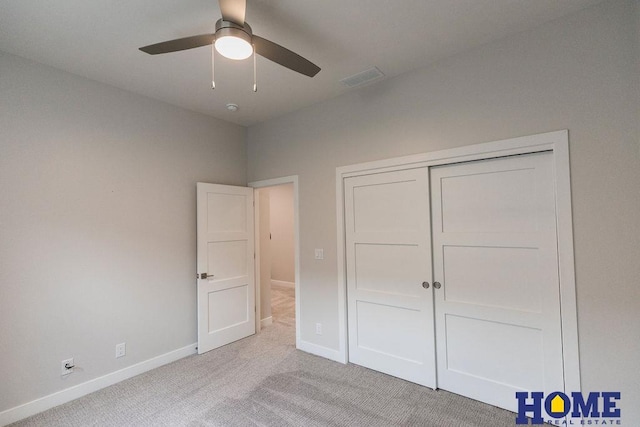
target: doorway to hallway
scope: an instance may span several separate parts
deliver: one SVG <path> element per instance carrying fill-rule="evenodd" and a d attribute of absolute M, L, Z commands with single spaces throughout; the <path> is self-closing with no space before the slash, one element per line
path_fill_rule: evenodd
<path fill-rule="evenodd" d="M 260 296 L 260 303 L 257 312 L 259 319 L 258 329 L 267 328 L 274 324 L 287 327 L 294 333 L 296 324 L 296 297 L 295 228 L 294 183 L 285 183 L 278 185 L 262 187 L 255 190 L 256 210 L 256 226 L 257 257 L 256 262 L 259 272 L 256 276 L 258 280 L 257 286 Z"/>

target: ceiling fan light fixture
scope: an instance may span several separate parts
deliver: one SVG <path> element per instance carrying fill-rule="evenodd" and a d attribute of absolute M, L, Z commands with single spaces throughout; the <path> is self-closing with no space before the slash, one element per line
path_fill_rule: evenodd
<path fill-rule="evenodd" d="M 246 59 L 253 54 L 253 46 L 251 42 L 251 36 L 242 30 L 235 28 L 221 28 L 216 33 L 215 48 L 220 54 L 227 58 L 235 60 L 241 60 Z"/>
<path fill-rule="evenodd" d="M 256 55 L 259 55 L 288 69 L 312 78 L 320 71 L 319 67 L 296 53 L 269 40 L 253 34 L 252 30 L 248 23 L 244 21 L 246 9 L 246 0 L 218 0 L 222 17 L 216 21 L 214 33 L 203 34 L 171 40 L 150 45 L 139 48 L 142 52 L 152 55 L 162 54 L 186 50 L 205 46 L 209 46 L 211 50 L 212 78 L 212 89 L 215 89 L 214 71 L 215 51 L 228 58 L 238 60 L 246 59 L 253 55 L 254 69 L 254 93 L 257 89 L 256 82 Z"/>

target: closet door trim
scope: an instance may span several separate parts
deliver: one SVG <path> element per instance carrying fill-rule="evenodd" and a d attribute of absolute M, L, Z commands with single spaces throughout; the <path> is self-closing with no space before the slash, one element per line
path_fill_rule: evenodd
<path fill-rule="evenodd" d="M 564 382 L 565 390 L 574 391 L 581 391 L 578 338 L 577 312 L 570 177 L 568 130 L 557 131 L 460 147 L 444 150 L 340 167 L 336 168 L 337 248 L 339 339 L 338 360 L 344 363 L 348 361 L 348 346 L 346 258 L 344 187 L 344 179 L 348 177 L 367 175 L 376 173 L 442 165 L 514 155 L 553 151 L 553 165 L 555 177 L 555 188 L 558 242 L 558 256 L 560 287 Z"/>

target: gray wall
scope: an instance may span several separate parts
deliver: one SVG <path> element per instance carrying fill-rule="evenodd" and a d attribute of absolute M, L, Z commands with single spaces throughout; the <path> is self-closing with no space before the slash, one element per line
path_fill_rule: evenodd
<path fill-rule="evenodd" d="M 12 56 L 0 53 L 0 348 L 0 412 L 51 393 L 183 347 L 196 342 L 195 246 L 195 183 L 199 181 L 246 185 L 245 128 L 196 114 Z M 79 369 L 65 380 L 60 378 L 60 361 L 73 356 Z M 114 359 L 115 343 L 127 342 L 127 357 Z"/>
<path fill-rule="evenodd" d="M 638 65 L 638 2 L 612 0 L 541 27 L 444 60 L 435 66 L 406 74 L 248 129 L 249 181 L 298 174 L 300 179 L 301 277 L 301 339 L 334 349 L 338 348 L 335 175 L 337 166 L 563 129 L 569 129 L 575 241 L 579 333 L 583 386 L 585 391 L 621 390 L 624 419 L 632 423 L 640 421 L 640 356 L 640 229 L 638 222 L 640 207 L 640 81 Z M 315 261 L 313 248 L 325 248 L 325 261 Z M 314 323 L 323 322 L 324 335 L 314 334 Z"/>

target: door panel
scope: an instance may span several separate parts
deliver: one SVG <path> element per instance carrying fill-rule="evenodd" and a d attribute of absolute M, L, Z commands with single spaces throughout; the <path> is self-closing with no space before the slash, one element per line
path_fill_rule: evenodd
<path fill-rule="evenodd" d="M 202 353 L 229 343 L 255 333 L 254 239 L 253 202 L 253 189 L 248 188 L 213 184 L 197 183 L 197 256 L 199 273 L 206 273 L 210 277 L 198 279 L 198 352 Z"/>
<path fill-rule="evenodd" d="M 381 244 L 359 244 L 355 244 L 355 270 L 356 278 L 355 285 L 358 290 L 379 292 L 414 297 L 419 297 L 424 290 L 416 286 L 416 271 L 420 271 L 421 265 L 424 261 L 419 245 Z"/>
<path fill-rule="evenodd" d="M 246 240 L 236 240 L 234 241 L 208 242 L 207 246 L 208 254 L 207 271 L 212 272 L 216 272 L 215 276 L 216 280 L 229 279 L 236 277 L 246 277 L 247 273 L 249 260 L 247 258 L 248 249 Z"/>
<path fill-rule="evenodd" d="M 531 232 L 536 231 L 536 219 L 537 211 L 535 201 L 535 169 L 524 168 L 516 170 L 503 170 L 495 171 L 491 169 L 460 171 L 460 175 L 441 176 L 439 182 L 441 201 L 442 219 L 441 232 L 481 232 L 486 233 L 509 232 Z M 442 170 L 437 167 L 433 170 Z"/>
<path fill-rule="evenodd" d="M 515 391 L 563 391 L 562 352 L 556 234 L 554 185 L 551 152 L 434 167 L 431 170 L 432 227 L 434 279 L 443 285 L 435 291 L 435 304 L 438 387 L 507 409 L 516 410 Z"/>
<path fill-rule="evenodd" d="M 539 373 L 543 371 L 542 337 L 540 329 L 470 318 L 451 314 L 446 314 L 445 320 L 447 359 L 447 369 L 458 374 L 529 390 L 540 390 L 543 384 L 541 376 L 529 375 L 529 370 Z M 510 395 L 509 399 L 514 400 L 515 395 Z M 448 390 L 443 384 L 439 386 Z M 528 369 L 521 369 L 524 365 Z"/>
<path fill-rule="evenodd" d="M 243 323 L 248 320 L 248 311 L 245 303 L 248 298 L 248 290 L 246 284 L 241 286 L 224 289 L 208 293 L 209 321 L 209 332 L 212 333 L 218 332 Z"/>
<path fill-rule="evenodd" d="M 356 306 L 357 330 L 357 348 L 367 350 L 389 358 L 404 360 L 420 366 L 423 357 L 421 353 L 422 349 L 414 340 L 424 333 L 421 329 L 421 312 L 417 309 L 399 307 L 399 304 L 389 305 L 357 300 Z"/>
<path fill-rule="evenodd" d="M 353 231 L 358 233 L 370 231 L 380 233 L 400 231 L 413 231 L 420 229 L 422 213 L 417 211 L 409 195 L 421 191 L 420 182 L 413 180 L 390 182 L 380 181 L 378 176 L 370 178 L 373 183 L 365 185 L 357 185 L 352 188 L 353 206 Z"/>
<path fill-rule="evenodd" d="M 478 247 L 447 246 L 443 248 L 443 259 L 447 259 L 442 271 L 447 285 L 443 290 L 445 300 L 449 302 L 458 302 L 493 307 L 511 308 L 526 311 L 532 311 L 539 312 L 541 308 L 541 296 L 537 285 L 539 277 L 536 267 L 539 263 L 537 250 L 529 248 Z M 491 286 L 479 287 L 477 283 L 491 283 Z"/>
<path fill-rule="evenodd" d="M 220 232 L 246 232 L 248 224 L 247 219 L 247 208 L 246 204 L 247 200 L 245 195 L 207 192 L 207 231 L 211 233 Z"/>
<path fill-rule="evenodd" d="M 431 280 L 428 180 L 428 170 L 424 168 L 349 178 L 345 179 L 345 207 L 349 343 L 349 358 L 351 362 L 434 388 L 435 384 L 435 356 L 433 330 L 433 296 L 431 288 L 423 289 L 422 282 Z"/>

